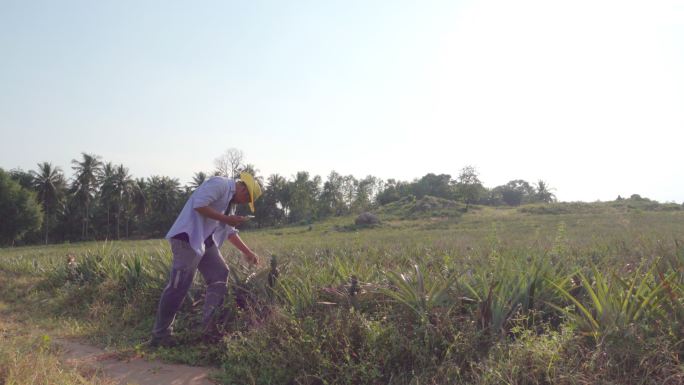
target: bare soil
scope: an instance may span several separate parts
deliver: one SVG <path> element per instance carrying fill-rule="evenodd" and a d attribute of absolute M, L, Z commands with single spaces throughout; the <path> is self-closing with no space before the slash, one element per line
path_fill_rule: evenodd
<path fill-rule="evenodd" d="M 156 361 L 149 361 L 137 356 L 130 357 L 115 353 L 105 351 L 99 348 L 68 340 L 56 340 L 57 344 L 62 347 L 62 358 L 66 364 L 83 369 L 94 369 L 102 372 L 106 377 L 110 378 L 120 385 L 212 385 L 215 383 L 208 379 L 209 368 L 164 363 Z"/>

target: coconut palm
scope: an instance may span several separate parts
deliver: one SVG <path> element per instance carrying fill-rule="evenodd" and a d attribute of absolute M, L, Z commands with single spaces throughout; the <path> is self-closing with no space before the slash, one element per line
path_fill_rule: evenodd
<path fill-rule="evenodd" d="M 251 164 L 245 164 L 240 168 L 239 172 L 245 172 L 251 174 L 258 183 L 262 186 L 264 185 L 263 176 L 258 175 L 260 171 L 260 170 L 255 167 L 255 165 Z"/>
<path fill-rule="evenodd" d="M 120 164 L 116 169 L 113 178 L 113 183 L 114 201 L 116 208 L 116 236 L 118 240 L 120 237 L 120 228 L 122 212 L 128 218 L 129 207 L 134 193 L 134 182 L 127 168 Z"/>
<path fill-rule="evenodd" d="M 128 202 L 127 202 L 129 206 L 126 211 L 133 214 L 132 216 L 138 223 L 142 222 L 149 209 L 148 200 L 146 195 L 147 183 L 144 178 L 137 178 L 130 184 L 130 196 Z M 129 224 L 130 214 L 126 221 L 126 238 L 129 234 Z"/>
<path fill-rule="evenodd" d="M 196 189 L 208 178 L 207 174 L 201 171 L 194 174 L 192 182 L 189 185 L 190 189 L 194 191 Z"/>
<path fill-rule="evenodd" d="M 181 192 L 178 180 L 164 176 L 153 176 L 148 179 L 146 192 L 149 199 L 149 206 L 152 212 L 151 223 L 153 231 L 160 232 L 171 226 L 177 214 L 178 205 L 181 197 Z"/>
<path fill-rule="evenodd" d="M 112 162 L 108 162 L 103 165 L 99 175 L 96 177 L 100 186 L 100 201 L 106 210 L 107 215 L 106 236 L 108 240 L 110 238 L 111 216 L 112 208 L 115 202 L 116 196 L 114 176 L 115 178 L 115 167 Z"/>
<path fill-rule="evenodd" d="M 287 211 L 287 207 L 289 206 L 290 197 L 288 185 L 286 178 L 278 174 L 273 174 L 268 178 L 267 189 L 265 190 L 271 191 L 274 195 L 277 202 L 284 211 Z"/>
<path fill-rule="evenodd" d="M 74 199 L 81 205 L 82 225 L 82 238 L 88 238 L 88 232 L 90 213 L 90 206 L 98 187 L 98 177 L 101 173 L 102 163 L 99 156 L 90 154 L 82 153 L 83 160 L 79 161 L 75 159 L 72 160 L 72 168 L 75 172 L 73 187 L 75 192 Z"/>
<path fill-rule="evenodd" d="M 49 242 L 50 217 L 54 212 L 63 196 L 65 185 L 64 177 L 60 167 L 53 167 L 51 163 L 45 162 L 38 164 L 38 169 L 35 171 L 30 171 L 33 180 L 32 184 L 38 195 L 38 198 L 43 207 L 44 219 L 43 223 L 45 238 L 45 244 Z"/>
<path fill-rule="evenodd" d="M 546 203 L 551 203 L 556 201 L 556 196 L 550 191 L 554 188 L 549 188 L 548 184 L 542 180 L 539 180 L 537 184 L 536 190 L 536 196 L 537 200 Z"/>

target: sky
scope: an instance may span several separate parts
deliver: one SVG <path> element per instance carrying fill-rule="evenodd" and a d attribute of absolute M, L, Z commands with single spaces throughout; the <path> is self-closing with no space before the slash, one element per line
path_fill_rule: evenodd
<path fill-rule="evenodd" d="M 681 153 L 684 138 L 684 1 L 577 0 L 347 1 L 52 1 L 0 0 L 0 168 L 30 170 L 47 160 L 72 175 L 71 162 L 84 152 L 101 156 L 103 160 L 127 166 L 134 177 L 171 176 L 186 184 L 197 171 L 213 171 L 215 159 L 231 147 L 242 150 L 246 160 L 266 176 L 275 173 L 290 177 L 300 170 L 326 178 L 331 170 L 361 178 L 367 175 L 409 181 L 429 173 L 457 175 L 464 166 L 475 166 L 485 187 L 494 187 L 515 179 L 547 182 L 562 201 L 610 200 L 635 193 L 661 201 L 684 202 L 684 170 Z"/>

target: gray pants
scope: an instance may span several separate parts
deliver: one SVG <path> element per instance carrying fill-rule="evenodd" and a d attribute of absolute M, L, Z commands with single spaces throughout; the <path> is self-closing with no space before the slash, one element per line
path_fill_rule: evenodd
<path fill-rule="evenodd" d="M 218 249 L 215 245 L 206 249 L 204 255 L 198 257 L 187 242 L 175 239 L 169 239 L 173 255 L 173 260 L 169 282 L 162 293 L 159 303 L 155 324 L 152 333 L 156 337 L 163 337 L 171 334 L 173 329 L 172 325 L 176 315 L 193 281 L 196 271 L 199 269 L 206 283 L 207 287 L 203 311 L 203 326 L 206 327 L 209 323 L 215 310 L 222 305 L 226 292 L 226 286 L 229 270 Z"/>

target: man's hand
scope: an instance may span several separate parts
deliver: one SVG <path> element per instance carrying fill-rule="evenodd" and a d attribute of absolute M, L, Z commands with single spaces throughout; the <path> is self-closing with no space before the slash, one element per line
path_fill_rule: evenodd
<path fill-rule="evenodd" d="M 246 260 L 250 265 L 257 266 L 260 264 L 260 258 L 254 253 L 250 253 L 246 254 L 243 254 Z"/>
<path fill-rule="evenodd" d="M 209 206 L 201 207 L 194 209 L 200 214 L 207 217 L 229 225 L 234 227 L 250 219 L 247 217 L 232 215 L 225 215 L 215 210 Z"/>
<path fill-rule="evenodd" d="M 238 234 L 233 234 L 228 237 L 229 242 L 231 242 L 237 249 L 241 251 L 245 260 L 251 265 L 255 266 L 259 264 L 260 260 L 257 254 L 255 253 L 248 247 L 244 243 L 241 239 Z"/>
<path fill-rule="evenodd" d="M 240 216 L 234 215 L 224 215 L 224 216 L 223 220 L 220 220 L 220 222 L 225 223 L 229 225 L 234 227 L 250 219 L 247 217 Z"/>

